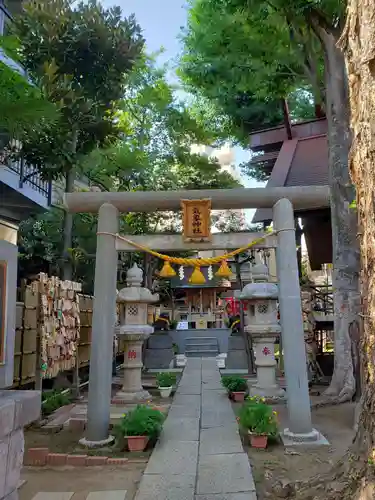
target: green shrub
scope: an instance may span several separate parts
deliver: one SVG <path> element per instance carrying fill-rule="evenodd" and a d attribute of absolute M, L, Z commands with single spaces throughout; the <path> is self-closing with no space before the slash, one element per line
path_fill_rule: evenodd
<path fill-rule="evenodd" d="M 176 383 L 176 376 L 174 373 L 168 372 L 161 372 L 157 374 L 157 384 L 159 388 L 170 387 Z"/>
<path fill-rule="evenodd" d="M 247 384 L 246 379 L 236 376 L 226 376 L 221 379 L 221 382 L 224 388 L 229 392 L 246 392 L 247 390 Z"/>
<path fill-rule="evenodd" d="M 277 413 L 273 411 L 271 406 L 266 404 L 262 398 L 254 397 L 248 399 L 244 405 L 241 408 L 238 414 L 238 421 L 241 428 L 257 435 L 266 435 L 272 437 L 278 436 L 278 426 Z"/>
<path fill-rule="evenodd" d="M 138 405 L 135 409 L 130 411 L 123 416 L 119 424 L 117 425 L 115 430 L 117 434 L 123 437 L 130 436 L 147 436 L 152 439 L 158 437 L 161 431 L 165 416 L 161 411 L 144 405 Z"/>
<path fill-rule="evenodd" d="M 53 391 L 52 392 L 42 393 L 42 415 L 47 416 L 51 415 L 54 411 L 63 406 L 69 405 L 72 401 L 72 397 L 68 394 L 62 394 L 61 392 Z"/>
<path fill-rule="evenodd" d="M 178 323 L 178 321 L 176 320 L 171 320 L 169 324 L 171 330 L 176 330 Z"/>

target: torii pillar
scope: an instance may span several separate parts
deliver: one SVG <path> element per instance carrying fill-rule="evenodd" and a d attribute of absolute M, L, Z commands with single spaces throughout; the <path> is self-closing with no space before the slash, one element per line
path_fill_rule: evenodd
<path fill-rule="evenodd" d="M 92 338 L 90 360 L 89 383 L 87 418 L 87 428 L 86 437 L 79 442 L 88 447 L 98 447 L 111 443 L 114 438 L 109 435 L 112 376 L 113 342 L 115 321 L 114 313 L 116 306 L 117 258 L 116 239 L 113 235 L 104 233 L 118 234 L 118 209 L 111 204 L 105 203 L 99 207 L 96 261 L 95 269 L 94 298 L 92 329 Z"/>
<path fill-rule="evenodd" d="M 278 239 L 278 244 L 276 252 L 276 259 L 279 289 L 279 296 L 280 318 L 282 329 L 282 344 L 284 351 L 287 400 L 289 427 L 283 431 L 282 437 L 285 444 L 311 443 L 320 444 L 328 444 L 324 437 L 312 427 L 310 399 L 308 385 L 306 357 L 301 299 L 296 248 L 294 216 L 292 203 L 288 199 L 284 198 L 276 202 L 273 208 L 273 220 Z"/>

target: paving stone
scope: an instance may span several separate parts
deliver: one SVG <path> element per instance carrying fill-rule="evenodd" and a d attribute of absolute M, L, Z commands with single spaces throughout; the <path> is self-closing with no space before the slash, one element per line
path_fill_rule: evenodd
<path fill-rule="evenodd" d="M 201 456 L 199 460 L 197 488 L 196 494 L 214 494 L 233 493 L 249 491 L 255 491 L 255 487 L 248 458 L 245 453 L 239 453 L 237 454 L 229 454 Z"/>
<path fill-rule="evenodd" d="M 205 390 L 209 389 L 212 390 L 217 390 L 222 388 L 221 382 L 219 381 L 211 380 L 207 380 L 205 383 L 203 380 L 202 385 L 202 389 Z"/>
<path fill-rule="evenodd" d="M 102 499 L 109 500 L 125 500 L 127 492 L 126 490 L 110 490 L 112 491 L 91 492 L 87 495 L 87 500 L 104 500 Z"/>
<path fill-rule="evenodd" d="M 201 456 L 205 455 L 228 454 L 243 453 L 243 447 L 238 432 L 234 430 L 232 426 L 227 427 L 223 426 L 224 427 L 218 427 L 201 430 L 200 439 L 199 455 Z"/>
<path fill-rule="evenodd" d="M 188 385 L 180 386 L 179 386 L 176 392 L 176 394 L 187 395 L 200 395 L 201 393 L 201 385 L 197 386 L 191 386 L 187 384 Z"/>
<path fill-rule="evenodd" d="M 195 418 L 187 417 L 186 418 L 176 419 L 167 420 L 164 425 L 160 440 L 163 441 L 199 441 L 199 420 Z"/>
<path fill-rule="evenodd" d="M 181 405 L 185 405 L 191 407 L 200 408 L 201 404 L 201 396 L 199 395 L 190 395 L 176 394 L 174 398 L 172 407 Z"/>
<path fill-rule="evenodd" d="M 207 428 L 220 427 L 233 425 L 236 429 L 238 427 L 235 418 L 233 411 L 231 409 L 221 410 L 219 408 L 215 409 L 208 409 L 202 408 L 201 427 L 202 429 Z"/>
<path fill-rule="evenodd" d="M 34 500 L 70 500 L 74 494 L 74 492 L 39 492 L 31 499 Z"/>
<path fill-rule="evenodd" d="M 164 475 L 144 474 L 138 491 L 135 497 L 135 500 L 149 500 L 153 499 L 162 500 L 194 500 L 195 478 L 195 474 L 190 475 L 186 474 L 172 475 Z"/>
<path fill-rule="evenodd" d="M 141 481 L 135 500 L 148 500 L 152 498 L 159 500 L 256 500 L 255 488 L 247 455 L 243 451 L 236 420 L 225 390 L 221 387 L 221 377 L 215 359 L 203 359 L 189 358 L 159 441 L 153 452 Z"/>
<path fill-rule="evenodd" d="M 181 474 L 188 474 L 192 475 L 196 474 L 197 463 L 198 459 L 198 442 L 181 441 L 163 442 L 159 441 L 152 454 L 146 469 L 146 474 L 162 474 L 166 475 Z"/>
<path fill-rule="evenodd" d="M 196 407 L 187 405 L 175 405 L 173 404 L 170 409 L 168 416 L 169 419 L 175 418 L 176 419 L 180 419 L 186 417 L 193 417 L 197 419 L 201 418 L 200 417 L 200 411 L 201 413 L 200 407 Z"/>
<path fill-rule="evenodd" d="M 236 493 L 230 494 L 225 494 L 203 495 L 195 495 L 194 500 L 257 500 L 256 492 L 252 491 L 247 492 Z"/>

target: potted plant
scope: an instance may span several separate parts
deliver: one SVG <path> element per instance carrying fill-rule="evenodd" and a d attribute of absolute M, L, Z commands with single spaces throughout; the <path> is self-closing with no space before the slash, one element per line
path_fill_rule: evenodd
<path fill-rule="evenodd" d="M 252 397 L 247 400 L 240 410 L 237 419 L 241 428 L 247 432 L 250 438 L 250 445 L 255 448 L 265 449 L 267 446 L 269 437 L 276 437 L 278 433 L 278 428 L 277 413 L 273 411 L 271 406 L 266 404 L 264 398 Z"/>
<path fill-rule="evenodd" d="M 225 387 L 228 392 L 229 396 L 233 398 L 234 401 L 239 402 L 243 402 L 247 391 L 247 382 L 244 378 L 236 376 L 228 376 L 222 378 L 222 383 L 223 387 Z"/>
<path fill-rule="evenodd" d="M 162 398 L 166 398 L 170 397 L 172 391 L 172 387 L 176 382 L 176 376 L 174 373 L 166 372 L 161 372 L 157 374 L 157 384 L 159 388 L 160 394 Z"/>
<path fill-rule="evenodd" d="M 174 319 L 173 318 L 170 322 L 170 330 L 176 330 L 178 325 L 178 321 Z"/>
<path fill-rule="evenodd" d="M 156 439 L 160 434 L 165 417 L 163 413 L 157 409 L 144 405 L 138 405 L 136 408 L 123 415 L 121 420 L 116 429 L 118 435 L 126 439 L 129 451 L 134 452 L 144 451 L 150 439 Z"/>

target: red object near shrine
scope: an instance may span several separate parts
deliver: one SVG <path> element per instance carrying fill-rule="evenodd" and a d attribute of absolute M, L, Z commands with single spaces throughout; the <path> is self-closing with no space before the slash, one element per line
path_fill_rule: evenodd
<path fill-rule="evenodd" d="M 136 357 L 136 352 L 135 350 L 132 350 L 128 351 L 128 356 L 127 354 L 128 359 L 136 359 L 137 355 Z"/>

